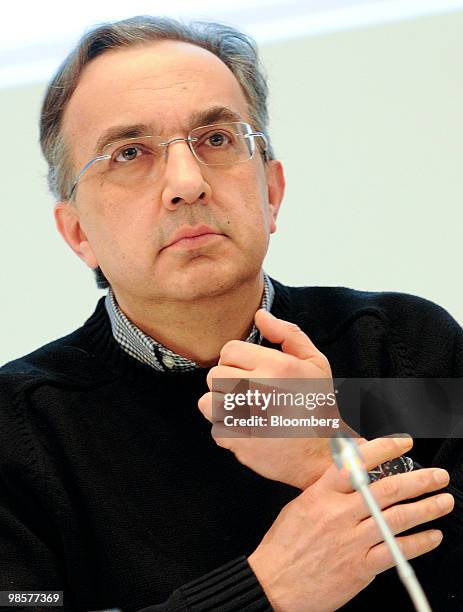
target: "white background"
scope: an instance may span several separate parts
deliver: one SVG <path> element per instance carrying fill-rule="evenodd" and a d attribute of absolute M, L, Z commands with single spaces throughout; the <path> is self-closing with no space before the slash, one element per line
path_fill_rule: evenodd
<path fill-rule="evenodd" d="M 463 13 L 460 2 L 359 2 L 333 1 L 283 3 L 256 2 L 233 2 L 235 13 L 217 10 L 217 3 L 202 2 L 203 14 L 191 13 L 192 3 L 178 3 L 177 12 L 215 19 L 239 25 L 259 38 L 271 90 L 271 130 L 276 150 L 286 169 L 288 190 L 264 269 L 286 284 L 349 286 L 366 290 L 397 290 L 421 295 L 444 306 L 453 316 L 463 323 L 461 272 L 463 121 Z M 11 19 L 2 19 L 0 55 L 0 109 L 2 118 L 0 255 L 1 259 L 0 364 L 74 329 L 90 315 L 101 292 L 96 289 L 91 271 L 69 250 L 55 230 L 52 213 L 53 201 L 46 188 L 45 169 L 38 143 L 38 117 L 46 80 L 84 28 L 109 16 L 123 17 L 116 2 L 106 3 L 114 13 L 103 15 L 106 2 L 98 3 L 99 15 L 60 3 L 51 10 L 43 2 L 27 14 L 22 4 L 11 8 Z M 156 3 L 130 3 L 131 14 L 155 12 Z"/>

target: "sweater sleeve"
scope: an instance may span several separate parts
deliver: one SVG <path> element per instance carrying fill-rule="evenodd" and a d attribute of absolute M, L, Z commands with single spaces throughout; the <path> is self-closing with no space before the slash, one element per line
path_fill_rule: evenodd
<path fill-rule="evenodd" d="M 27 431 L 16 396 L 11 387 L 0 372 L 0 591 L 66 591 L 66 584 L 63 565 L 60 561 L 60 542 L 51 518 L 44 509 L 37 493 L 41 490 L 47 496 L 41 477 L 34 446 Z M 64 609 L 71 609 L 66 604 L 71 602 L 65 602 Z"/>
<path fill-rule="evenodd" d="M 204 612 L 218 609 L 222 612 L 257 612 L 273 610 L 262 588 L 250 566 L 245 556 L 241 556 L 226 564 L 186 584 L 175 590 L 165 603 L 147 607 L 138 612 Z"/>
<path fill-rule="evenodd" d="M 46 527 L 37 523 L 33 518 L 34 508 L 34 500 L 30 498 L 30 512 L 20 507 L 10 489 L 1 478 L 0 481 L 0 577 L 0 591 L 64 591 L 64 579 L 60 574 L 58 557 L 43 537 Z"/>
<path fill-rule="evenodd" d="M 20 400 L 24 390 L 22 384 L 14 384 L 0 373 L 0 591 L 63 591 L 63 611 L 83 612 L 81 592 L 92 590 L 91 584 L 82 584 L 69 574 L 70 563 L 65 560 L 60 533 L 48 511 L 43 505 L 43 499 L 49 499 L 55 506 L 58 502 L 52 480 L 47 474 L 37 453 L 37 445 L 32 438 L 27 422 L 25 402 Z M 220 610 L 224 612 L 253 612 L 273 610 L 246 557 L 243 555 L 175 589 L 165 601 L 145 608 L 145 612 L 180 612 L 210 610 Z"/>
<path fill-rule="evenodd" d="M 11 487 L 2 477 L 0 486 L 0 591 L 64 591 L 63 611 L 80 611 L 80 606 L 74 602 L 72 591 L 60 570 L 63 564 L 45 532 L 47 527 L 43 524 L 43 515 L 38 513 L 33 499 L 28 500 L 24 507 L 18 503 L 18 492 L 11 491 Z M 142 612 L 178 612 L 216 610 L 223 612 L 252 612 L 271 611 L 272 607 L 245 556 L 241 556 L 226 564 L 176 589 L 165 602 L 144 608 Z M 29 507 L 30 512 L 23 509 Z"/>
<path fill-rule="evenodd" d="M 63 610 L 80 610 L 79 606 L 73 603 L 70 589 L 66 588 L 64 577 L 60 575 L 58 557 L 40 537 L 31 521 L 27 524 L 21 520 L 19 509 L 6 498 L 4 483 L 0 483 L 3 492 L 0 501 L 0 590 L 5 591 L 64 591 Z M 241 556 L 226 564 L 176 589 L 165 602 L 144 608 L 142 612 L 199 612 L 209 610 L 219 610 L 223 612 L 254 612 L 271 611 L 272 607 L 245 556 Z M 27 611 L 31 608 L 19 608 Z"/>
<path fill-rule="evenodd" d="M 0 500 L 0 591 L 64 591 L 63 610 L 76 611 L 81 608 L 73 602 L 71 589 L 67 588 L 64 577 L 60 575 L 60 559 L 38 534 L 39 526 L 21 516 L 21 510 L 7 498 L 4 482 L 0 482 L 2 493 Z M 142 612 L 197 612 L 215 610 L 223 612 L 254 612 L 271 611 L 272 607 L 245 556 L 241 556 L 226 564 L 176 589 L 165 602 L 144 608 Z"/>

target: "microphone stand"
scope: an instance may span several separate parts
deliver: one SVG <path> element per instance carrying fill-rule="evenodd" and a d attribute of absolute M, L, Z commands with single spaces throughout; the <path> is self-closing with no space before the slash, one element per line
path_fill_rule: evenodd
<path fill-rule="evenodd" d="M 334 461 L 339 469 L 345 467 L 348 471 L 352 485 L 362 496 L 373 518 L 378 526 L 391 553 L 400 579 L 407 591 L 414 605 L 417 612 L 432 612 L 426 597 L 413 569 L 402 553 L 380 509 L 369 488 L 370 481 L 358 448 L 354 441 L 342 434 L 338 434 L 337 437 L 331 439 L 331 448 Z"/>

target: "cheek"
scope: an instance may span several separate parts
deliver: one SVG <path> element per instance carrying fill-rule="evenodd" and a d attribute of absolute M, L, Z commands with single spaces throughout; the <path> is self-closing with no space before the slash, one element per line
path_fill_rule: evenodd
<path fill-rule="evenodd" d="M 267 186 L 260 181 L 255 181 L 253 185 L 250 186 L 247 192 L 248 195 L 245 201 L 247 209 L 244 213 L 248 216 L 250 220 L 254 225 L 256 231 L 266 234 L 271 231 L 272 219 L 271 210 L 269 204 Z"/>
<path fill-rule="evenodd" d="M 134 215 L 134 209 L 128 204 L 114 201 L 98 208 L 94 214 L 89 215 L 85 221 L 87 237 L 98 260 L 102 263 L 107 262 L 112 266 L 117 261 L 123 260 L 126 266 L 134 258 L 140 261 L 145 257 L 152 257 L 155 242 L 153 238 L 152 223 L 141 214 L 142 208 L 138 207 L 138 213 Z"/>
<path fill-rule="evenodd" d="M 262 222 L 266 222 L 269 213 L 268 198 L 268 189 L 265 175 L 263 171 L 255 162 L 253 164 L 238 171 L 226 184 L 222 183 L 220 186 L 220 193 L 224 195 L 224 202 L 229 201 L 234 196 L 233 208 L 239 211 L 239 214 L 244 216 L 242 220 L 246 217 L 255 221 L 262 220 Z M 250 162 L 246 162 L 241 165 L 245 166 Z"/>

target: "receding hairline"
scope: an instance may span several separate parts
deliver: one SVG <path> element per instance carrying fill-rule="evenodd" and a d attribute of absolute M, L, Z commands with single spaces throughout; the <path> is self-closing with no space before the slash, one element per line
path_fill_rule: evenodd
<path fill-rule="evenodd" d="M 103 52 L 88 62 L 80 73 L 79 78 L 72 94 L 67 102 L 62 118 L 60 130 L 60 136 L 67 161 L 72 167 L 75 173 L 79 171 L 72 154 L 70 144 L 71 136 L 67 133 L 66 124 L 66 117 L 71 107 L 71 102 L 88 68 L 94 65 L 96 61 L 107 56 L 134 53 L 147 48 L 160 46 L 187 47 L 203 52 L 210 56 L 214 62 L 219 62 L 229 73 L 242 93 L 248 117 L 251 117 L 251 106 L 245 89 L 229 66 L 216 54 L 202 46 L 193 42 L 169 39 L 161 40 L 141 40 L 130 46 L 105 49 Z M 100 134 L 91 150 L 91 155 L 98 155 L 104 145 L 110 142 L 109 137 L 112 141 L 122 138 L 152 133 L 156 130 L 154 123 L 138 123 L 130 124 L 126 123 L 108 127 Z M 225 105 L 217 104 L 205 109 L 200 109 L 192 112 L 188 120 L 188 125 L 182 126 L 186 129 L 210 123 L 222 119 L 226 121 L 250 121 L 247 117 Z"/>

